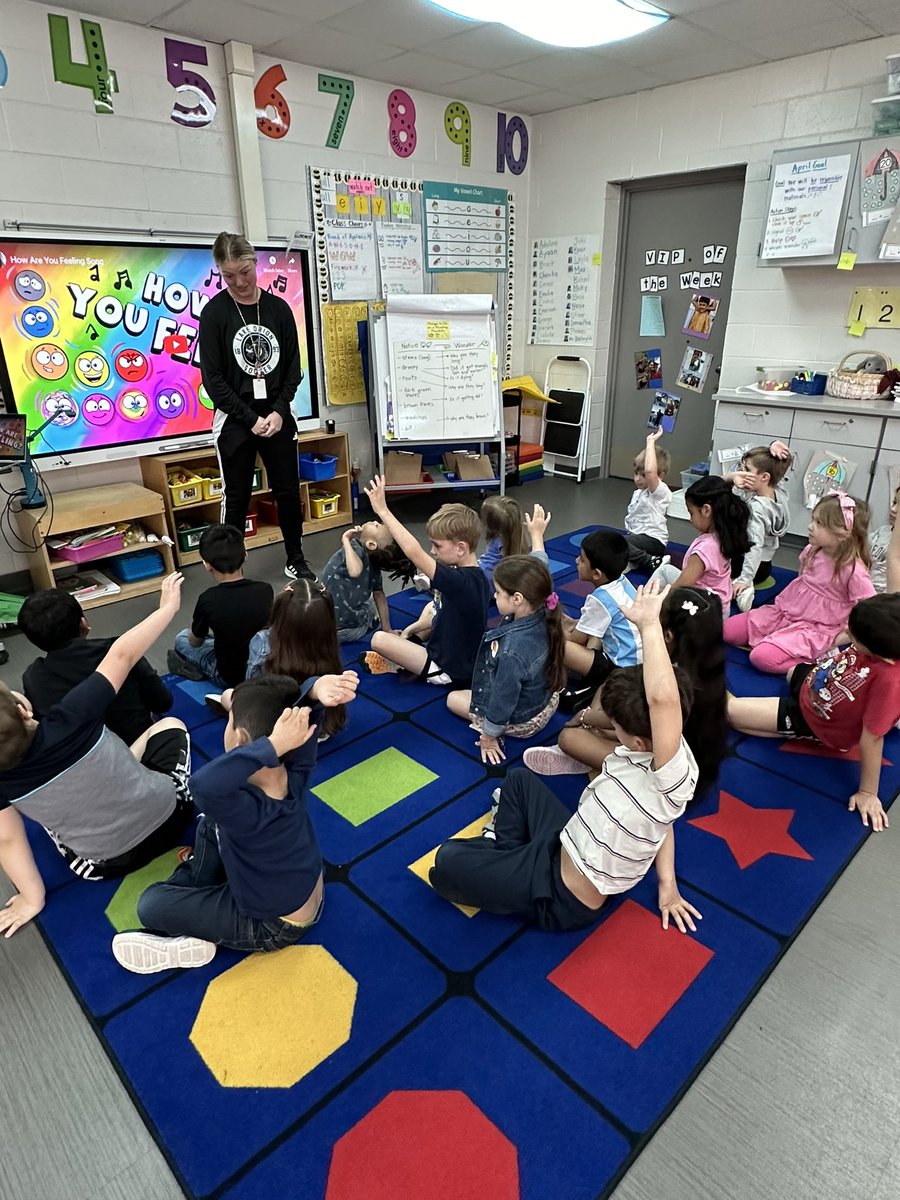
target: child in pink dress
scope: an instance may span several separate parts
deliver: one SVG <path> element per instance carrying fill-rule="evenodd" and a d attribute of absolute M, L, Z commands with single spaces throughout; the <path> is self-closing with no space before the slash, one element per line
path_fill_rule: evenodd
<path fill-rule="evenodd" d="M 699 479 L 685 491 L 685 501 L 691 524 L 700 534 L 686 550 L 681 571 L 666 562 L 651 577 L 676 588 L 691 587 L 714 593 L 721 600 L 724 620 L 730 610 L 732 591 L 732 577 L 751 545 L 748 532 L 749 512 L 747 505 L 734 494 L 731 483 L 718 476 L 711 475 Z"/>
<path fill-rule="evenodd" d="M 868 533 L 869 505 L 841 492 L 832 492 L 816 504 L 809 527 L 809 544 L 800 554 L 800 573 L 771 604 L 727 619 L 724 629 L 725 641 L 733 645 L 751 645 L 750 663 L 760 671 L 783 675 L 799 663 L 815 661 L 843 632 L 854 604 L 875 594 L 869 570 Z"/>

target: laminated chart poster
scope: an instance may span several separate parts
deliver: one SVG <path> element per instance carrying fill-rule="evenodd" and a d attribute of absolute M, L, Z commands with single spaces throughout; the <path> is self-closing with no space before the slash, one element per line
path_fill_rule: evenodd
<path fill-rule="evenodd" d="M 850 169 L 851 155 L 845 154 L 780 163 L 774 167 L 772 192 L 762 245 L 761 258 L 768 259 L 822 256 L 834 254 Z"/>
<path fill-rule="evenodd" d="M 462 184 L 449 184 L 424 181 L 423 195 L 426 218 L 426 269 L 430 272 L 466 270 L 505 272 L 508 266 L 508 199 L 506 190 Z"/>
<path fill-rule="evenodd" d="M 331 281 L 332 298 L 337 301 L 374 299 L 378 297 L 378 283 L 375 232 L 373 224 L 367 222 L 327 218 L 325 222 L 325 237 Z"/>
<path fill-rule="evenodd" d="M 531 267 L 531 318 L 528 344 L 562 345 L 570 343 L 588 347 L 593 346 L 600 245 L 599 235 L 573 235 L 565 237 L 537 239 L 532 242 Z"/>
<path fill-rule="evenodd" d="M 398 223 L 381 223 L 376 228 L 376 233 L 383 294 L 419 294 L 423 292 L 424 285 L 421 228 L 417 225 Z"/>

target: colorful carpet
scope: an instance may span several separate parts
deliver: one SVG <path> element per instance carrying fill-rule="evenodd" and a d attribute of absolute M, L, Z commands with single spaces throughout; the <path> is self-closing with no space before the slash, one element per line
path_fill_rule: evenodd
<path fill-rule="evenodd" d="M 501 770 L 482 766 L 470 730 L 445 709 L 444 691 L 395 676 L 364 677 L 346 729 L 321 746 L 311 808 L 329 867 L 325 912 L 308 941 L 274 955 L 243 956 L 223 950 L 206 969 L 136 976 L 117 967 L 108 948 L 113 932 L 135 926 L 134 904 L 142 886 L 171 872 L 173 853 L 121 883 L 87 884 L 70 876 L 42 829 L 28 829 L 50 892 L 40 923 L 44 937 L 187 1196 L 217 1200 L 406 1200 L 594 1200 L 608 1195 L 711 1055 L 865 839 L 866 831 L 846 809 L 856 764 L 778 741 L 736 737 L 717 790 L 690 807 L 678 830 L 678 870 L 683 892 L 705 916 L 695 937 L 660 929 L 653 877 L 607 906 L 599 923 L 587 932 L 550 936 L 511 919 L 446 904 L 426 884 L 434 849 L 448 836 L 478 834 Z M 176 712 L 191 728 L 196 764 L 221 752 L 223 725 L 202 703 L 207 686 L 173 679 Z M 572 613 L 582 604 L 574 565 L 580 531 L 549 544 L 558 591 Z M 781 685 L 752 671 L 742 651 L 728 650 L 729 684 L 738 694 L 773 692 Z M 408 591 L 390 600 L 396 628 L 415 619 L 427 597 Z M 883 795 L 900 787 L 900 733 L 886 743 Z M 552 781 L 563 802 L 575 809 L 584 777 Z M 509 762 L 517 766 L 524 744 L 509 742 Z M 563 720 L 558 716 L 540 740 L 553 741 Z M 363 646 L 343 648 L 350 664 Z"/>

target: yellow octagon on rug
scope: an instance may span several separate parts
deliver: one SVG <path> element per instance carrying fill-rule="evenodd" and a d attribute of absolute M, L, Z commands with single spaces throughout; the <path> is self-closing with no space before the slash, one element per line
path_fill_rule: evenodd
<path fill-rule="evenodd" d="M 213 980 L 208 987 L 190 1035 L 191 1041 L 218 1082 L 224 1087 L 285 1088 L 291 1087 L 349 1040 L 357 992 L 357 982 L 322 945 L 288 947 L 273 953 L 255 953 Z"/>

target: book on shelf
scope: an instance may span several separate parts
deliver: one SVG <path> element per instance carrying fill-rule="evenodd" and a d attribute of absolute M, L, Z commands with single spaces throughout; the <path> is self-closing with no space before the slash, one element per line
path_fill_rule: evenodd
<path fill-rule="evenodd" d="M 88 570 L 61 576 L 57 579 L 57 586 L 72 595 L 79 600 L 95 599 L 103 596 L 116 594 L 121 591 L 119 584 L 98 570 Z"/>

